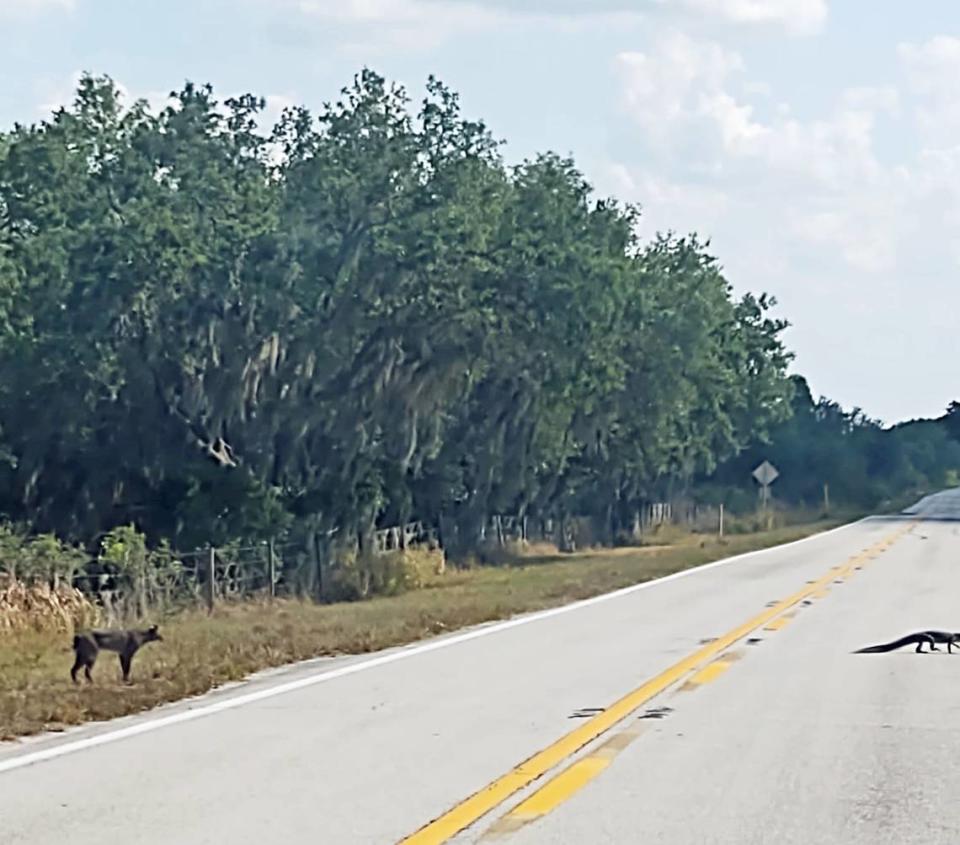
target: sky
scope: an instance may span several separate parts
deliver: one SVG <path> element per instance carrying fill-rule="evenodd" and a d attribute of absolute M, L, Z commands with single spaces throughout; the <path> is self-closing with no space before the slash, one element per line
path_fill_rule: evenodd
<path fill-rule="evenodd" d="M 485 119 L 513 162 L 549 150 L 573 156 L 598 193 L 640 205 L 642 238 L 663 230 L 706 237 L 736 292 L 766 292 L 777 298 L 777 314 L 792 323 L 784 338 L 813 391 L 888 423 L 940 414 L 960 391 L 960 4 L 950 0 L 570 0 L 0 0 L 0 129 L 41 120 L 70 99 L 81 71 L 109 75 L 133 96 L 156 100 L 185 81 L 210 82 L 221 97 L 249 91 L 266 97 L 270 116 L 292 103 L 320 108 L 366 66 L 403 85 L 417 100 L 431 72 L 459 93 L 466 115 Z"/>

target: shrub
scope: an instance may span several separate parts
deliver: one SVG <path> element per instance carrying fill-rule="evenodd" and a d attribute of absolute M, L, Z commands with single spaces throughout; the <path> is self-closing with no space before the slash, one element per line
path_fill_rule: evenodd
<path fill-rule="evenodd" d="M 381 554 L 348 557 L 341 560 L 331 577 L 329 596 L 332 600 L 351 601 L 366 598 L 376 595 L 389 596 L 399 595 L 407 591 L 420 588 L 431 575 L 441 574 L 444 568 L 443 552 L 439 550 L 410 549 L 393 551 Z"/>

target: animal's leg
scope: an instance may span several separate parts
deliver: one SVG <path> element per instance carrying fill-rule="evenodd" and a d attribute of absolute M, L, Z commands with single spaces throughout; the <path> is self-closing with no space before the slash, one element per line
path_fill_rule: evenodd
<path fill-rule="evenodd" d="M 129 683 L 132 658 L 132 654 L 122 653 L 120 656 L 120 660 L 123 676 L 123 680 L 125 683 Z"/>

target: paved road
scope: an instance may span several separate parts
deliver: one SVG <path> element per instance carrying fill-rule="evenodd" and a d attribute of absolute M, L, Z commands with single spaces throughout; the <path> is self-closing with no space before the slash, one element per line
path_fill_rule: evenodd
<path fill-rule="evenodd" d="M 960 843 L 960 806 L 953 789 L 960 776 L 960 655 L 850 654 L 854 648 L 891 639 L 916 628 L 960 626 L 955 584 L 960 531 L 960 490 L 920 502 L 914 517 L 869 520 L 796 544 L 731 561 L 560 613 L 487 628 L 370 658 L 315 661 L 189 703 L 0 751 L 0 843 L 125 843 L 395 843 L 450 810 L 485 786 L 522 786 L 537 761 L 500 779 L 537 751 L 564 750 L 564 736 L 576 729 L 588 735 L 605 716 L 577 710 L 608 707 L 625 696 L 631 715 L 470 825 L 455 841 L 537 843 Z M 444 841 L 434 826 L 410 842 Z M 759 614 L 768 615 L 754 631 L 736 631 Z M 471 816 L 469 804 L 455 811 L 454 826 Z M 652 697 L 674 674 L 680 681 Z"/>

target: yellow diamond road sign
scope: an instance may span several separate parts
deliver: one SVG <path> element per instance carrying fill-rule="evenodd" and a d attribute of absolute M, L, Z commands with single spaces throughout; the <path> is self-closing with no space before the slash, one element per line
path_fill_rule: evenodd
<path fill-rule="evenodd" d="M 761 485 L 765 487 L 769 485 L 779 476 L 779 472 L 772 464 L 765 460 L 752 472 L 753 476 Z"/>

